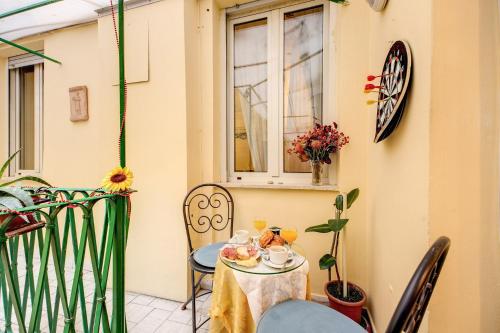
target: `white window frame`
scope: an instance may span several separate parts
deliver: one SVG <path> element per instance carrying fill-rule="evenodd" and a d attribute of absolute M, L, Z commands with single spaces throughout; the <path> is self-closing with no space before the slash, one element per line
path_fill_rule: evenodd
<path fill-rule="evenodd" d="M 226 150 L 223 173 L 227 181 L 231 183 L 252 184 L 310 184 L 311 178 L 311 173 L 284 173 L 283 153 L 283 115 L 284 111 L 283 90 L 283 81 L 284 13 L 323 5 L 323 87 L 322 120 L 324 124 L 334 118 L 328 112 L 331 108 L 330 97 L 330 55 L 331 41 L 329 37 L 331 33 L 330 27 L 331 21 L 329 0 L 312 0 L 310 1 L 298 1 L 293 4 L 288 3 L 268 8 L 261 12 L 256 13 L 243 5 L 241 9 L 241 14 L 237 11 L 231 11 L 231 17 L 226 18 L 226 28 L 225 35 L 227 39 L 225 47 L 226 63 L 224 67 L 226 71 L 226 79 L 224 91 L 226 92 L 226 105 L 223 111 L 224 126 L 226 134 L 223 138 Z M 233 58 L 234 26 L 241 23 L 257 20 L 267 17 L 268 37 L 268 63 L 267 69 L 268 73 L 268 116 L 267 120 L 268 142 L 268 172 L 234 172 L 234 83 Z M 326 181 L 332 183 L 336 178 L 334 174 L 329 176 L 329 168 L 325 168 L 324 177 Z M 258 6 L 259 2 L 251 3 Z M 278 44 L 280 47 L 271 47 Z"/>
<path fill-rule="evenodd" d="M 8 89 L 7 96 L 9 96 L 8 108 L 9 120 L 8 140 L 9 156 L 13 154 L 20 149 L 20 134 L 18 130 L 20 127 L 20 68 L 32 65 L 34 66 L 34 79 L 35 83 L 34 92 L 34 115 L 35 119 L 34 130 L 35 145 L 34 150 L 35 154 L 34 161 L 35 165 L 33 170 L 25 170 L 20 168 L 20 159 L 18 154 L 9 169 L 9 176 L 22 175 L 29 175 L 40 174 L 42 167 L 43 127 L 43 58 L 29 54 L 9 58 L 8 67 Z M 10 79 L 11 74 L 15 75 L 15 100 L 11 102 Z"/>

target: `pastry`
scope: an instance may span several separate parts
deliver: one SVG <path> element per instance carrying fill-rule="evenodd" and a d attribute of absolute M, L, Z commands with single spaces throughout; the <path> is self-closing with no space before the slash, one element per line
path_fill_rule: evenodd
<path fill-rule="evenodd" d="M 261 248 L 266 248 L 271 242 L 274 238 L 274 233 L 270 230 L 266 230 L 260 238 L 259 240 L 259 244 Z"/>

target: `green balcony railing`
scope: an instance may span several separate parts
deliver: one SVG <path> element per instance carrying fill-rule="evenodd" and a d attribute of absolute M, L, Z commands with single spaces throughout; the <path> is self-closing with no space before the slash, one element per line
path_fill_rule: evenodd
<path fill-rule="evenodd" d="M 34 191 L 35 198 L 43 203 L 14 212 L 0 212 L 0 332 L 107 332 L 126 333 L 124 290 L 125 248 L 128 231 L 130 207 L 128 193 L 108 193 L 86 189 L 45 188 Z M 24 215 L 32 223 L 26 224 L 19 215 Z"/>

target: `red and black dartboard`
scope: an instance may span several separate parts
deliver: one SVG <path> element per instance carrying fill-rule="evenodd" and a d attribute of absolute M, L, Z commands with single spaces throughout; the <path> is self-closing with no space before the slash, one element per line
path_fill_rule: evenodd
<path fill-rule="evenodd" d="M 380 142 L 389 136 L 398 125 L 402 117 L 406 102 L 411 79 L 411 70 L 412 64 L 411 51 L 408 44 L 404 41 L 396 41 L 391 47 L 385 61 L 380 81 L 380 85 L 377 106 L 377 110 L 375 142 Z"/>

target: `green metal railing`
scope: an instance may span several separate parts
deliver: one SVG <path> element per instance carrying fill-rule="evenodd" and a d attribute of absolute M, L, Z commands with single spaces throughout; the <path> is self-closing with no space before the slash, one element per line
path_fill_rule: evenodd
<path fill-rule="evenodd" d="M 0 313 L 0 331 L 7 332 L 120 332 L 126 332 L 125 313 L 124 267 L 125 249 L 129 220 L 129 206 L 128 193 L 107 193 L 85 189 L 49 188 L 36 193 L 38 197 L 51 199 L 45 203 L 21 209 L 17 212 L 0 212 L 0 292 L 3 310 L 3 319 Z M 27 217 L 39 227 L 30 231 L 21 231 L 11 230 L 11 226 L 20 221 L 20 214 Z M 112 284 L 112 303 L 106 301 L 106 292 L 111 269 L 113 273 Z M 95 216 L 100 211 L 104 219 L 98 222 Z"/>

